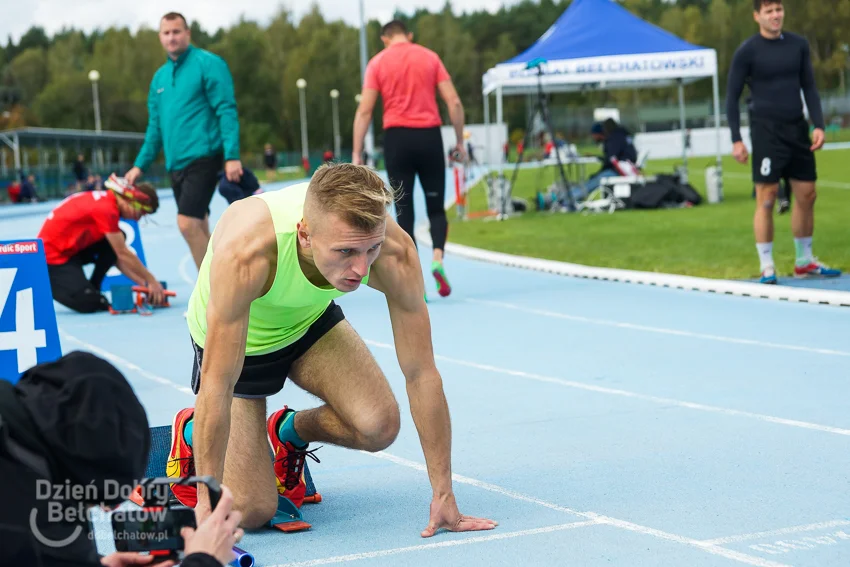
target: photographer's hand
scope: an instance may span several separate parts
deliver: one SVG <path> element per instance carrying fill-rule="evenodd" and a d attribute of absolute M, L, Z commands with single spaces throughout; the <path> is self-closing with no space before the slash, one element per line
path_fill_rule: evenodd
<path fill-rule="evenodd" d="M 201 521 L 197 529 L 186 527 L 180 531 L 185 543 L 184 550 L 186 557 L 192 553 L 205 553 L 213 556 L 224 565 L 234 560 L 233 546 L 241 539 L 244 534 L 243 530 L 238 527 L 242 518 L 240 511 L 232 511 L 233 501 L 233 495 L 226 486 L 221 485 L 221 498 L 217 506 L 205 519 Z"/>
<path fill-rule="evenodd" d="M 151 565 L 157 558 L 152 555 L 144 555 L 132 552 L 116 552 L 101 558 L 101 564 L 105 567 L 127 567 L 135 565 Z M 156 567 L 173 567 L 177 562 L 169 560 L 165 562 L 156 563 Z"/>

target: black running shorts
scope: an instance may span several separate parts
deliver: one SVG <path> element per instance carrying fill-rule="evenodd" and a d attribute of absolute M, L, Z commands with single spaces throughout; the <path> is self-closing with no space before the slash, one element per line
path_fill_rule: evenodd
<path fill-rule="evenodd" d="M 218 177 L 224 166 L 223 155 L 218 155 L 200 158 L 193 161 L 183 169 L 171 172 L 171 179 L 174 195 L 178 210 L 178 214 L 203 220 L 209 214 L 209 206 L 218 184 Z"/>
<path fill-rule="evenodd" d="M 781 178 L 803 181 L 817 181 L 815 156 L 811 150 L 811 141 L 808 124 L 805 119 L 791 122 L 785 122 L 757 119 L 751 123 L 752 159 L 753 183 L 768 184 L 778 183 Z"/>
<path fill-rule="evenodd" d="M 341 308 L 333 300 L 325 311 L 308 329 L 305 335 L 294 343 L 280 350 L 267 354 L 245 357 L 242 372 L 234 388 L 234 397 L 247 398 L 263 398 L 271 396 L 281 391 L 293 363 L 302 356 L 323 336 L 345 318 Z M 201 370 L 204 351 L 193 340 L 192 345 L 195 353 L 192 376 L 192 390 L 197 396 L 200 386 Z"/>

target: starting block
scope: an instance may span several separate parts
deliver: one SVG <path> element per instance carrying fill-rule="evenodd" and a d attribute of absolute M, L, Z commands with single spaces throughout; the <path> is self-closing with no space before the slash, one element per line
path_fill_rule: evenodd
<path fill-rule="evenodd" d="M 145 473 L 146 478 L 166 477 L 166 464 L 171 448 L 172 426 L 168 425 L 150 428 L 151 441 L 150 452 Z M 285 532 L 294 532 L 309 529 L 312 525 L 304 521 L 300 509 L 291 501 L 287 498 L 279 495 L 277 511 L 269 526 Z M 317 491 L 308 467 L 305 461 L 304 468 L 304 475 L 306 486 L 306 491 L 304 503 L 318 503 L 322 501 L 321 495 Z M 132 500 L 140 505 L 140 493 L 136 492 Z M 172 493 L 171 498 L 177 500 Z"/>
<path fill-rule="evenodd" d="M 151 315 L 154 308 L 165 307 L 171 307 L 167 297 L 175 297 L 177 293 L 167 290 L 167 282 L 160 282 L 165 290 L 166 301 L 164 305 L 155 307 L 150 304 L 148 300 L 148 295 L 149 291 L 147 287 L 134 285 L 113 285 L 111 288 L 111 302 L 109 310 L 111 314 L 138 313 L 142 315 Z"/>
<path fill-rule="evenodd" d="M 0 241 L 0 378 L 16 384 L 25 371 L 38 364 L 55 361 L 62 356 L 62 352 L 43 243 L 41 238 L 15 241 Z"/>

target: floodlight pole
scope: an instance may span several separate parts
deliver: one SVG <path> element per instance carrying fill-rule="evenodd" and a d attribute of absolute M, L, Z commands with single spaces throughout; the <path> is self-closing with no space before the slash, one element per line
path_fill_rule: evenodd
<path fill-rule="evenodd" d="M 361 87 L 365 82 L 365 76 L 366 68 L 368 63 L 367 52 L 366 23 L 365 16 L 364 0 L 360 0 L 359 4 L 360 16 L 359 43 L 361 72 Z M 373 121 L 370 120 L 364 142 L 364 148 L 367 155 L 366 165 L 374 166 L 374 136 Z"/>

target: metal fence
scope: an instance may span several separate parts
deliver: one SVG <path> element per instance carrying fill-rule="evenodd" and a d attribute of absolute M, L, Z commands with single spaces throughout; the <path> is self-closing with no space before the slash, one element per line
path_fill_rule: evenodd
<path fill-rule="evenodd" d="M 88 174 L 104 178 L 113 172 L 122 174 L 130 168 L 144 140 L 144 134 L 121 132 L 99 132 L 80 130 L 37 128 L 24 128 L 0 132 L 0 195 L 5 196 L 8 185 L 24 176 L 34 175 L 38 197 L 53 198 L 64 196 L 76 185 L 77 179 L 74 173 L 74 163 L 79 155 L 84 156 L 83 166 Z M 153 165 L 145 177 L 160 182 L 165 174 L 163 165 Z"/>
<path fill-rule="evenodd" d="M 130 169 L 144 141 L 144 134 L 128 132 L 97 132 L 93 131 L 39 128 L 24 128 L 0 132 L 0 202 L 6 200 L 8 186 L 23 176 L 33 175 L 38 196 L 44 198 L 61 198 L 76 189 L 77 181 L 74 171 L 74 163 L 79 155 L 83 156 L 83 164 L 87 174 L 106 179 L 112 172 L 121 175 Z M 301 152 L 297 151 L 277 152 L 277 168 L 290 175 L 309 176 L 324 162 L 324 151 L 313 151 L 308 153 L 309 171 L 304 172 Z M 144 179 L 161 188 L 170 187 L 170 177 L 166 171 L 160 155 L 158 160 L 145 171 Z M 243 165 L 259 172 L 266 170 L 262 153 L 245 152 L 242 156 Z M 340 156 L 334 156 L 335 161 L 351 161 L 351 150 L 343 150 Z"/>

